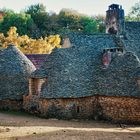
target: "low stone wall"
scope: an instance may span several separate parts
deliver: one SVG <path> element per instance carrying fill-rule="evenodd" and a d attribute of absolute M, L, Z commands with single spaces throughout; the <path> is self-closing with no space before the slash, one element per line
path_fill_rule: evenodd
<path fill-rule="evenodd" d="M 137 123 L 139 122 L 140 124 L 140 99 L 138 98 L 122 97 L 106 97 L 106 96 L 104 97 L 100 96 L 98 101 L 101 107 L 102 111 L 102 115 L 104 118 L 105 119 L 116 122 L 135 123 L 133 122 Z"/>
<path fill-rule="evenodd" d="M 70 119 L 91 119 L 108 120 L 114 122 L 136 123 L 140 123 L 140 99 L 136 98 L 122 97 L 116 97 L 98 96 L 86 97 L 82 98 L 66 99 L 41 99 L 37 96 L 33 96 L 29 95 L 31 96 L 25 96 L 24 99 L 24 109 L 29 112 L 31 113 L 35 113 L 41 116 L 48 118 Z"/>
<path fill-rule="evenodd" d="M 73 119 L 71 118 L 80 119 L 86 119 L 91 118 L 95 115 L 92 114 L 97 111 L 93 110 L 96 109 L 93 107 L 96 99 L 97 98 L 93 96 L 93 97 L 82 98 L 72 99 L 41 99 L 37 96 L 33 96 L 29 95 L 31 96 L 24 96 L 24 101 L 23 105 L 25 110 L 31 113 L 35 113 L 45 117 L 48 118 L 52 118 L 69 119 Z"/>
<path fill-rule="evenodd" d="M 21 100 L 11 100 L 5 99 L 7 100 L 0 100 L 0 110 L 7 110 L 20 111 L 23 109 L 23 101 Z"/>

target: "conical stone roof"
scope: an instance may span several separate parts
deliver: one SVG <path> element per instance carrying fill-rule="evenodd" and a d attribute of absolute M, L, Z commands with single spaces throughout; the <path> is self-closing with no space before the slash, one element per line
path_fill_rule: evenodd
<path fill-rule="evenodd" d="M 24 94 L 28 94 L 28 77 L 35 69 L 35 67 L 29 59 L 15 46 L 11 45 L 6 49 L 0 52 L 0 86 L 1 84 L 0 93 L 0 100 L 7 99 L 22 99 L 22 95 Z"/>

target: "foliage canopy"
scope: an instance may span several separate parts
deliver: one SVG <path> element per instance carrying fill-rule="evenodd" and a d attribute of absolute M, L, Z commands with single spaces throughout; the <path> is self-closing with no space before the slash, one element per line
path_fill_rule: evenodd
<path fill-rule="evenodd" d="M 17 28 L 15 27 L 11 27 L 7 33 L 7 36 L 6 36 L 2 33 L 0 33 L 0 47 L 5 48 L 7 48 L 9 44 L 13 44 L 17 46 L 23 53 L 28 54 L 47 54 L 51 53 L 51 51 L 55 48 L 59 48 L 61 47 L 60 44 L 61 39 L 60 39 L 59 35 L 51 35 L 47 37 L 38 39 L 34 39 L 30 38 L 26 35 L 24 35 L 20 36 L 16 31 L 17 31 Z"/>

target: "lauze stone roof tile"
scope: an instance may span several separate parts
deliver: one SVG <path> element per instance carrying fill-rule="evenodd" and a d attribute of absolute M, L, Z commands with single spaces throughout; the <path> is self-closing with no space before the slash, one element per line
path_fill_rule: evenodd
<path fill-rule="evenodd" d="M 35 66 L 32 63 L 17 47 L 13 46 L 9 46 L 8 48 L 0 52 L 0 100 L 7 99 L 15 99 L 17 100 L 22 99 L 22 95 L 27 94 L 28 94 L 28 76 L 35 70 Z"/>
<path fill-rule="evenodd" d="M 118 47 L 114 40 L 114 36 L 107 34 L 95 34 L 87 35 L 80 33 L 71 33 L 66 35 L 71 40 L 72 48 L 67 48 L 55 49 L 47 58 L 43 65 L 37 73 L 39 79 L 39 72 L 46 73 L 47 81 L 46 85 L 42 90 L 41 94 L 41 98 L 74 98 L 90 96 L 95 95 L 118 96 L 129 96 L 138 97 L 140 96 L 138 87 L 136 79 L 129 76 L 139 67 L 140 63 L 138 58 L 135 53 L 129 52 L 129 48 L 124 47 L 125 51 L 122 54 L 118 53 L 113 53 L 110 64 L 107 69 L 104 69 L 102 60 L 103 54 L 103 50 L 107 48 L 114 48 Z"/>

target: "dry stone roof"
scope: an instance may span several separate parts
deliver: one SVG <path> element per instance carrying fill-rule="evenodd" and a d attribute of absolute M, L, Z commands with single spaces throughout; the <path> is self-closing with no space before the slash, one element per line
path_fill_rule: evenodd
<path fill-rule="evenodd" d="M 124 42 L 125 42 L 126 49 L 133 52 L 140 58 L 140 22 L 126 22 L 125 26 L 126 30 L 126 38 Z"/>
<path fill-rule="evenodd" d="M 0 89 L 0 100 L 7 99 L 22 99 L 22 95 L 24 94 L 28 94 L 28 79 L 27 77 L 35 70 L 35 66 L 32 63 L 17 47 L 13 46 L 9 46 L 8 48 L 0 52 Z"/>
<path fill-rule="evenodd" d="M 140 68 L 139 66 L 135 72 L 131 74 L 131 78 L 132 77 L 136 79 L 140 79 Z"/>
<path fill-rule="evenodd" d="M 108 69 L 103 69 L 105 70 L 100 69 L 99 75 L 97 79 L 98 87 L 98 92 L 103 95 L 122 96 L 140 97 L 139 92 L 138 84 L 137 83 L 136 79 L 132 76 L 131 75 L 137 70 L 140 65 L 140 62 L 138 58 L 134 53 L 131 52 L 127 52 L 122 55 L 115 55 L 112 59 L 110 66 L 109 65 Z"/>
<path fill-rule="evenodd" d="M 42 78 L 46 78 L 47 76 L 47 71 L 41 68 L 42 69 L 38 69 L 32 73 L 29 77 L 32 78 L 37 78 L 41 79 Z"/>
<path fill-rule="evenodd" d="M 139 66 L 139 61 L 137 57 L 132 53 L 126 53 L 121 56 L 113 56 L 112 61 L 108 69 L 103 69 L 102 58 L 103 53 L 103 49 L 108 48 L 113 48 L 117 47 L 113 37 L 113 36 L 105 34 L 101 35 L 86 35 L 78 33 L 68 34 L 73 47 L 69 48 L 55 49 L 49 56 L 44 64 L 40 70 L 42 71 L 46 71 L 46 77 L 48 77 L 46 86 L 42 89 L 41 98 L 75 98 L 96 95 L 119 96 L 139 96 L 137 84 L 135 80 L 129 78 L 131 73 Z"/>
<path fill-rule="evenodd" d="M 67 34 L 66 36 L 69 37 L 71 44 L 72 48 L 66 48 L 56 49 L 49 55 L 41 68 L 32 74 L 32 77 L 45 77 L 45 74 L 48 79 L 46 85 L 42 90 L 41 94 L 41 98 L 75 98 L 95 95 L 118 96 L 125 96 L 140 97 L 139 91 L 136 79 L 132 75 L 140 66 L 139 57 L 140 59 L 140 41 L 139 43 L 140 22 L 126 22 L 126 34 L 123 40 L 118 40 L 114 35 L 104 34 L 92 34 L 72 33 Z M 125 51 L 122 54 L 118 53 L 112 55 L 111 63 L 107 69 L 104 70 L 102 60 L 103 54 L 103 50 L 108 48 L 117 48 L 119 47 L 123 47 Z"/>

